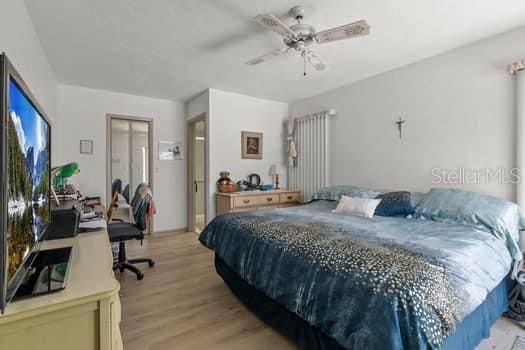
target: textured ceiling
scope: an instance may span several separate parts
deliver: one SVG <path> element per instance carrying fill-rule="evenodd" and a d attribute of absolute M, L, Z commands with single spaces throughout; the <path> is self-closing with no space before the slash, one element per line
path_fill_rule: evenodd
<path fill-rule="evenodd" d="M 26 4 L 49 60 L 60 82 L 95 88 L 169 99 L 185 100 L 208 88 L 215 88 L 254 96 L 288 102 L 314 95 L 478 40 L 523 25 L 525 21 L 525 0 L 494 1 L 490 0 L 400 0 L 396 1 L 374 0 L 330 0 L 320 1 L 306 0 L 301 2 L 284 0 L 249 1 L 245 0 L 55 0 L 25 0 Z M 312 72 L 306 77 L 302 76 L 302 59 L 294 53 L 254 67 L 247 66 L 243 63 L 252 58 L 283 46 L 278 36 L 260 27 L 252 18 L 259 13 L 274 13 L 283 17 L 289 8 L 298 4 L 305 6 L 307 13 L 304 21 L 320 30 L 365 18 L 372 27 L 371 36 L 317 46 L 317 51 L 329 65 L 329 71 L 322 73 Z"/>

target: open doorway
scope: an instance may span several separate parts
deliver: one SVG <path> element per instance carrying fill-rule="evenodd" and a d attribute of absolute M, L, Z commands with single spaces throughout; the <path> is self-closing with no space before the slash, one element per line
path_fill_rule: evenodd
<path fill-rule="evenodd" d="M 188 220 L 189 230 L 193 232 L 199 233 L 204 229 L 206 222 L 206 190 L 207 186 L 206 175 L 206 128 L 205 113 L 193 118 L 188 121 L 188 184 L 189 192 L 188 210 L 189 216 Z"/>

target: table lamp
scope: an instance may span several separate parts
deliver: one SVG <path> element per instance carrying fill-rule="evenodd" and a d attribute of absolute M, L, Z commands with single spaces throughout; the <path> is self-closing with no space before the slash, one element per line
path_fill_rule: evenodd
<path fill-rule="evenodd" d="M 71 177 L 76 174 L 80 172 L 79 168 L 77 163 L 74 162 L 63 165 L 52 168 L 51 173 L 53 178 L 52 179 L 54 187 L 60 189 L 64 189 L 67 183 L 67 178 Z"/>
<path fill-rule="evenodd" d="M 274 164 L 270 166 L 269 172 L 269 176 L 275 176 L 275 185 L 274 189 L 277 190 L 279 190 L 280 189 L 279 184 L 279 175 L 281 172 L 281 170 L 279 166 L 275 164 Z"/>

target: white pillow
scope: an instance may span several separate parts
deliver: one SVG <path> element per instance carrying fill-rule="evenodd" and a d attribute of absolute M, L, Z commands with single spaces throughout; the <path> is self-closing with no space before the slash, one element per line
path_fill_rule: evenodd
<path fill-rule="evenodd" d="M 370 218 L 374 217 L 375 210 L 381 201 L 381 199 L 371 199 L 351 197 L 345 196 L 343 195 L 340 200 L 337 207 L 332 211 L 335 213 L 345 213 Z"/>

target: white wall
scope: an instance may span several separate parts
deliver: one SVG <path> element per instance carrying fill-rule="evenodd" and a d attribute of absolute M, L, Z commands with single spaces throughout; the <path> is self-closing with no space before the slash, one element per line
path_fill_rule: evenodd
<path fill-rule="evenodd" d="M 210 90 L 206 90 L 197 96 L 193 98 L 187 102 L 187 118 L 190 119 L 198 116 L 204 113 L 209 115 L 209 108 Z"/>
<path fill-rule="evenodd" d="M 206 151 L 207 177 L 208 187 L 206 193 L 207 220 L 210 221 L 215 215 L 215 203 L 216 181 L 219 177 L 219 171 L 226 170 L 231 173 L 231 179 L 236 182 L 252 173 L 258 173 L 264 183 L 271 183 L 272 179 L 268 174 L 270 165 L 275 164 L 284 165 L 286 161 L 284 143 L 284 134 L 283 121 L 288 115 L 288 104 L 214 89 L 209 89 L 187 103 L 188 118 L 192 118 L 206 112 Z M 263 160 L 241 159 L 241 131 L 263 132 Z M 282 184 L 286 183 L 286 173 L 280 179 Z"/>
<path fill-rule="evenodd" d="M 525 57 L 525 48 L 522 44 L 525 31 L 523 27 L 517 30 L 481 41 L 477 43 L 310 98 L 293 103 L 290 108 L 293 115 L 297 116 L 329 108 L 335 108 L 338 112 L 331 125 L 331 184 L 349 184 L 382 188 L 403 188 L 415 190 L 427 190 L 433 186 L 432 168 L 458 169 L 462 167 L 473 170 L 495 169 L 502 167 L 508 172 L 515 164 L 515 104 L 513 79 L 506 73 L 506 64 Z M 478 184 L 442 185 L 446 187 L 458 187 L 487 193 L 513 200 L 515 196 L 515 185 L 491 181 Z M 399 116 L 407 120 L 403 128 L 403 139 L 399 139 L 395 122 Z"/>
<path fill-rule="evenodd" d="M 5 52 L 12 63 L 20 74 L 39 103 L 51 119 L 54 121 L 57 109 L 57 82 L 53 72 L 38 38 L 23 0 L 2 0 L 0 8 L 0 52 Z"/>
<path fill-rule="evenodd" d="M 210 88 L 209 93 L 209 164 L 208 170 L 210 179 L 208 199 L 210 218 L 215 215 L 215 203 L 216 181 L 219 177 L 219 172 L 225 170 L 231 173 L 231 178 L 234 182 L 252 173 L 258 173 L 264 183 L 271 183 L 272 179 L 268 174 L 270 164 L 285 164 L 286 160 L 284 152 L 284 134 L 283 121 L 288 115 L 288 104 L 269 100 L 261 99 L 239 94 L 222 91 Z M 241 131 L 263 132 L 263 159 L 259 160 L 247 159 L 241 159 Z M 281 182 L 286 184 L 286 176 L 283 176 Z"/>
<path fill-rule="evenodd" d="M 106 113 L 154 118 L 154 197 L 157 207 L 157 213 L 154 223 L 156 231 L 185 228 L 187 224 L 186 203 L 186 161 L 158 161 L 157 150 L 159 140 L 185 141 L 186 114 L 184 104 L 177 102 L 65 85 L 58 85 L 58 119 L 55 125 L 54 132 L 58 140 L 54 147 L 55 164 L 78 161 L 81 173 L 77 175 L 72 180 L 85 195 L 99 195 L 105 198 L 106 193 Z M 79 139 L 94 139 L 94 155 L 80 155 L 79 150 Z"/>

